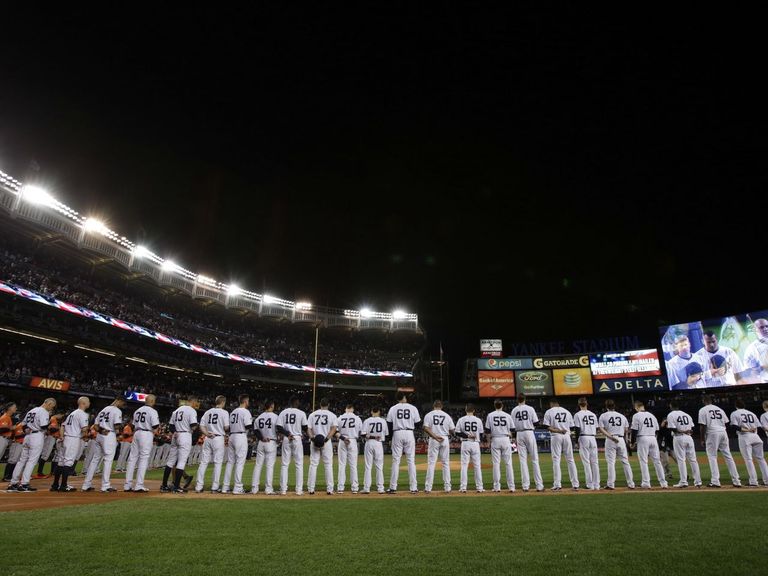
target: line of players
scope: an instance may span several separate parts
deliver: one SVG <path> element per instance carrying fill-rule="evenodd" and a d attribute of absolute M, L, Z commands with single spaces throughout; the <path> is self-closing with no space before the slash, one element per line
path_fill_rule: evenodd
<path fill-rule="evenodd" d="M 484 434 L 489 437 L 493 472 L 493 492 L 501 492 L 501 467 L 505 468 L 507 490 L 516 490 L 512 459 L 512 438 L 516 439 L 521 470 L 522 489 L 544 491 L 534 430 L 537 426 L 550 431 L 554 492 L 562 489 L 561 460 L 565 460 L 572 489 L 581 487 L 573 453 L 572 432 L 576 435 L 587 490 L 601 489 L 596 432 L 604 434 L 608 476 L 604 489 L 615 489 L 617 459 L 622 464 L 628 488 L 636 488 L 626 446 L 636 447 L 641 471 L 641 488 L 651 488 L 649 461 L 653 464 L 661 488 L 668 488 L 656 435 L 660 429 L 659 421 L 638 400 L 631 424 L 608 399 L 605 411 L 599 417 L 588 409 L 586 397 L 578 400 L 580 410 L 572 415 L 553 399 L 541 422 L 522 394 L 510 414 L 499 400 L 483 425 L 470 404 L 456 424 L 438 400 L 422 422 L 419 412 L 402 392 L 384 420 L 376 407 L 363 423 L 350 404 L 340 417 L 329 411 L 326 398 L 310 416 L 298 408 L 299 398 L 291 398 L 290 407 L 275 415 L 273 402 L 267 402 L 263 413 L 253 419 L 248 395 L 239 396 L 239 406 L 230 413 L 225 410 L 226 397 L 218 396 L 215 405 L 197 421 L 198 400 L 191 398 L 172 413 L 169 425 L 172 435 L 160 491 L 185 493 L 194 479 L 185 470 L 192 447 L 192 433 L 198 425 L 204 438 L 194 491 L 203 492 L 208 465 L 213 464 L 212 492 L 240 494 L 245 494 L 243 472 L 248 450 L 248 434 L 252 432 L 258 441 L 250 493 L 258 493 L 262 469 L 265 473 L 265 494 L 274 494 L 273 480 L 278 441 L 282 443 L 279 494 L 287 494 L 290 463 L 295 464 L 295 493 L 303 494 L 303 436 L 310 438 L 310 460 L 306 491 L 315 494 L 318 464 L 323 461 L 327 494 L 344 492 L 348 467 L 351 492 L 370 493 L 374 474 L 378 493 L 396 493 L 401 459 L 406 458 L 410 493 L 417 493 L 414 429 L 421 424 L 428 438 L 427 467 L 424 492 L 432 492 L 437 461 L 441 463 L 444 492 L 452 491 L 449 456 L 451 435 L 461 439 L 460 493 L 467 490 L 469 465 L 473 466 L 476 491 L 484 492 L 479 448 Z M 706 447 L 711 475 L 709 487 L 720 487 L 718 452 L 723 454 L 734 487 L 742 486 L 729 446 L 726 425 L 735 426 L 751 486 L 758 486 L 756 463 L 767 486 L 768 471 L 758 430 L 768 431 L 768 400 L 760 419 L 738 400 L 730 418 L 705 395 L 698 416 L 702 444 Z M 126 469 L 124 491 L 147 492 L 144 481 L 156 435 L 161 427 L 153 395 L 134 413 L 129 425 L 133 436 Z M 76 408 L 60 424 L 52 491 L 70 492 L 76 490 L 67 484 L 85 440 L 92 431 L 88 418 L 89 398 L 80 397 Z M 86 469 L 83 491 L 94 491 L 93 481 L 99 462 L 103 461 L 101 492 L 115 492 L 109 480 L 123 420 L 124 398 L 118 398 L 96 415 L 94 455 Z M 7 491 L 35 491 L 28 483 L 39 458 L 56 400 L 50 397 L 40 406 L 29 411 L 22 420 L 25 434 L 21 455 Z M 661 424 L 672 431 L 674 452 L 681 476 L 677 488 L 688 487 L 688 464 L 696 487 L 703 485 L 692 438 L 697 423 L 671 401 L 671 411 Z M 385 490 L 383 464 L 383 441 L 391 435 L 392 466 L 389 487 Z M 334 490 L 332 439 L 338 438 L 338 481 Z M 360 491 L 357 467 L 360 445 L 363 440 L 364 480 Z M 0 434 L 4 433 L 9 421 L 0 415 Z M 220 483 L 225 450 L 228 456 L 223 479 Z M 534 469 L 532 480 L 528 460 Z"/>

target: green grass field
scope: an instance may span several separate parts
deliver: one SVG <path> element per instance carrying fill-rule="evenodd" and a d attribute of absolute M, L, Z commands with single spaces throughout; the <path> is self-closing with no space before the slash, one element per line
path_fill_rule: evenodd
<path fill-rule="evenodd" d="M 379 497 L 358 495 L 341 498 L 277 497 L 266 499 L 229 496 L 198 498 L 191 495 L 133 498 L 124 501 L 28 512 L 0 513 L 5 529 L 1 542 L 8 574 L 118 574 L 122 575 L 181 574 L 353 574 L 509 574 L 544 575 L 707 574 L 752 575 L 766 573 L 764 557 L 766 549 L 761 529 L 768 514 L 768 494 L 762 490 L 690 490 L 676 491 L 526 495 Z M 542 454 L 542 471 L 548 485 L 552 474 L 549 457 Z M 484 469 L 487 489 L 491 470 Z M 519 467 L 515 457 L 515 471 L 519 481 Z M 421 489 L 424 472 L 418 474 Z M 453 472 L 455 488 L 459 472 Z M 710 474 L 704 465 L 705 482 Z M 250 480 L 250 462 L 245 477 Z"/>

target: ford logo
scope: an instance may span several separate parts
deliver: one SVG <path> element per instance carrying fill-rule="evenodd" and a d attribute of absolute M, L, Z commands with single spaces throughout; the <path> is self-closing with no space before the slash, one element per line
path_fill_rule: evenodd
<path fill-rule="evenodd" d="M 527 372 L 519 376 L 519 379 L 526 382 L 535 382 L 547 379 L 548 375 L 543 372 Z"/>

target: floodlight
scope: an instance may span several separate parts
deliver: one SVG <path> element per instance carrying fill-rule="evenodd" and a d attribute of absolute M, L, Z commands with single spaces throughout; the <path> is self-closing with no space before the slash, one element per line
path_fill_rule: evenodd
<path fill-rule="evenodd" d="M 407 317 L 407 313 L 405 311 L 401 310 L 395 310 L 392 314 L 393 318 L 396 320 L 401 320 L 406 318 Z"/>
<path fill-rule="evenodd" d="M 312 308 L 312 304 L 309 302 L 296 302 L 295 305 L 295 309 L 298 310 L 305 310 L 303 311 L 309 310 Z"/>
<path fill-rule="evenodd" d="M 50 206 L 55 204 L 55 200 L 52 195 L 42 188 L 31 185 L 26 185 L 21 189 L 22 199 L 33 204 L 47 205 Z"/>
<path fill-rule="evenodd" d="M 99 219 L 88 217 L 83 224 L 83 228 L 88 232 L 97 232 L 103 235 L 107 235 L 109 231 L 105 224 Z"/>
<path fill-rule="evenodd" d="M 361 317 L 366 318 L 370 318 L 374 313 L 371 309 L 367 308 L 360 309 L 360 313 Z"/>
<path fill-rule="evenodd" d="M 232 284 L 227 289 L 227 294 L 230 296 L 237 296 L 241 294 L 242 294 L 242 290 L 239 286 Z"/>
<path fill-rule="evenodd" d="M 269 295 L 264 295 L 262 299 L 263 303 L 268 304 L 272 304 L 276 302 L 278 300 L 274 297 Z"/>
<path fill-rule="evenodd" d="M 173 272 L 177 270 L 178 266 L 171 260 L 164 260 L 162 264 L 162 270 L 169 272 Z"/>
<path fill-rule="evenodd" d="M 147 248 L 141 245 L 136 245 L 133 250 L 133 253 L 136 258 L 143 258 L 148 257 L 152 254 Z"/>

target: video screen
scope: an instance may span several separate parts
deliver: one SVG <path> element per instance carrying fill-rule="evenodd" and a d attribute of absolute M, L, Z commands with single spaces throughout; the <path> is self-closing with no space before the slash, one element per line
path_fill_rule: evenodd
<path fill-rule="evenodd" d="M 647 349 L 634 351 L 591 354 L 590 359 L 590 366 L 593 379 L 636 378 L 647 376 L 658 376 L 662 374 L 659 356 L 657 349 Z"/>
<path fill-rule="evenodd" d="M 129 401 L 141 402 L 145 402 L 148 395 L 147 393 L 142 393 L 131 391 L 125 391 L 123 394 L 126 400 Z"/>
<path fill-rule="evenodd" d="M 591 395 L 593 387 L 590 368 L 566 368 L 564 369 L 554 369 L 553 372 L 554 389 L 555 395 L 561 396 L 574 395 Z"/>
<path fill-rule="evenodd" d="M 725 387 L 729 386 L 768 383 L 768 311 L 764 310 L 740 315 L 667 326 L 660 328 L 662 347 L 670 389 L 676 390 Z"/>

